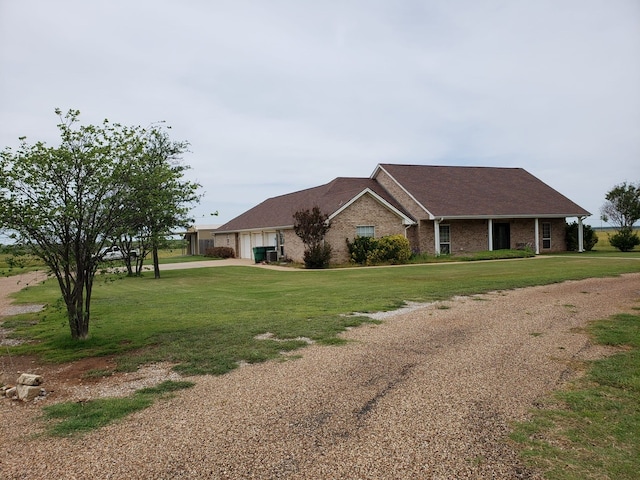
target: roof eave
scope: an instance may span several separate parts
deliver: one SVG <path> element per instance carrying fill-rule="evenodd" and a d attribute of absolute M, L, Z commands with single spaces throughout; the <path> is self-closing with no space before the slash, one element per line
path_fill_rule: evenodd
<path fill-rule="evenodd" d="M 264 226 L 248 228 L 240 229 L 221 230 L 217 230 L 213 233 L 217 234 L 222 233 L 226 234 L 235 233 L 245 233 L 259 231 L 266 231 L 281 230 L 292 229 L 295 227 L 292 225 L 285 225 L 281 226 Z"/>
<path fill-rule="evenodd" d="M 559 213 L 523 214 L 518 214 L 516 213 L 512 214 L 490 215 L 458 215 L 436 214 L 430 214 L 428 219 L 431 220 L 442 219 L 455 220 L 488 219 L 501 219 L 524 218 L 529 218 L 533 219 L 538 218 L 555 218 L 586 217 L 592 214 L 588 212 L 583 212 L 579 213 Z"/>

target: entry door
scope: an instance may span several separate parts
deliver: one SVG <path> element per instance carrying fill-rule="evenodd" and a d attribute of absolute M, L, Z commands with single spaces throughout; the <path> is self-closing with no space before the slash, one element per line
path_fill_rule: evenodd
<path fill-rule="evenodd" d="M 509 249 L 511 248 L 510 237 L 510 223 L 493 223 L 493 250 Z"/>

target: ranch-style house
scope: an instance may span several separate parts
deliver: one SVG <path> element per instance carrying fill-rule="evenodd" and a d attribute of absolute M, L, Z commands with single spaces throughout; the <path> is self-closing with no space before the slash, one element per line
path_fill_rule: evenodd
<path fill-rule="evenodd" d="M 225 246 L 233 248 L 238 258 L 254 258 L 254 247 L 273 246 L 278 258 L 285 257 L 294 261 L 302 261 L 304 246 L 293 230 L 295 212 L 316 206 L 329 216 L 330 228 L 325 238 L 333 248 L 332 263 L 348 262 L 346 239 L 353 240 L 357 235 L 378 237 L 399 234 L 407 237 L 414 252 L 432 254 L 458 254 L 488 250 L 530 248 L 538 253 L 565 251 L 565 224 L 567 218 L 577 217 L 579 228 L 579 250 L 582 251 L 582 220 L 591 214 L 522 168 L 379 164 L 369 178 L 349 178 L 339 177 L 324 185 L 270 198 L 209 233 L 206 240 L 191 241 L 191 254 L 204 253 L 204 246 Z"/>

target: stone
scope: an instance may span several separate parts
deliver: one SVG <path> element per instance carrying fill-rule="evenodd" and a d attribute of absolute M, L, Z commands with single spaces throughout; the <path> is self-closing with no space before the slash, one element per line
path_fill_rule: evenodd
<path fill-rule="evenodd" d="M 39 385 L 43 383 L 43 378 L 39 375 L 22 373 L 16 383 L 20 385 L 35 386 Z"/>
<path fill-rule="evenodd" d="M 17 387 L 13 387 L 6 389 L 4 393 L 7 398 L 13 398 L 17 395 L 16 388 Z"/>
<path fill-rule="evenodd" d="M 40 395 L 41 388 L 38 386 L 21 385 L 17 385 L 16 390 L 17 388 L 17 395 L 18 399 L 27 402 L 32 400 Z"/>

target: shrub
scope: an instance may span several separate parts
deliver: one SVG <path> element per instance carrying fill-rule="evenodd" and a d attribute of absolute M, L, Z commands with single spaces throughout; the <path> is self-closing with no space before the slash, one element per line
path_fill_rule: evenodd
<path fill-rule="evenodd" d="M 568 251 L 578 251 L 578 222 L 574 222 L 566 225 L 566 236 L 565 234 L 566 247 Z M 590 225 L 583 225 L 583 246 L 585 251 L 591 251 L 598 241 L 597 235 Z"/>
<path fill-rule="evenodd" d="M 220 258 L 224 259 L 229 258 L 235 258 L 235 251 L 230 247 L 210 247 L 205 250 L 205 256 L 208 257 Z"/>
<path fill-rule="evenodd" d="M 409 242 L 403 235 L 392 235 L 383 237 L 377 240 L 377 244 L 373 251 L 371 251 L 370 256 L 367 260 L 371 264 L 388 262 L 393 264 L 400 263 L 405 263 L 409 260 L 411 253 Z"/>
<path fill-rule="evenodd" d="M 391 235 L 378 239 L 371 237 L 356 237 L 353 242 L 346 240 L 351 262 L 369 265 L 383 263 L 390 263 L 394 264 L 401 263 L 405 263 L 411 258 L 411 251 L 409 241 L 402 235 Z"/>
<path fill-rule="evenodd" d="M 303 257 L 306 269 L 318 269 L 327 268 L 329 265 L 332 252 L 331 244 L 325 243 L 323 244 L 317 244 L 309 247 L 304 251 L 304 255 Z"/>
<path fill-rule="evenodd" d="M 634 233 L 632 227 L 624 227 L 619 230 L 619 232 L 609 237 L 610 244 L 614 247 L 623 252 L 631 251 L 635 246 L 640 245 L 640 239 L 637 234 Z"/>
<path fill-rule="evenodd" d="M 376 239 L 372 237 L 357 236 L 352 243 L 347 238 L 346 240 L 347 246 L 351 262 L 364 265 L 366 264 L 369 252 L 375 248 Z"/>
<path fill-rule="evenodd" d="M 327 267 L 330 261 L 332 250 L 330 245 L 324 241 L 325 236 L 330 227 L 329 218 L 328 214 L 322 212 L 318 206 L 314 206 L 312 210 L 301 210 L 294 213 L 294 230 L 297 236 L 301 238 L 305 246 L 305 249 L 303 257 L 306 268 L 318 269 Z"/>

